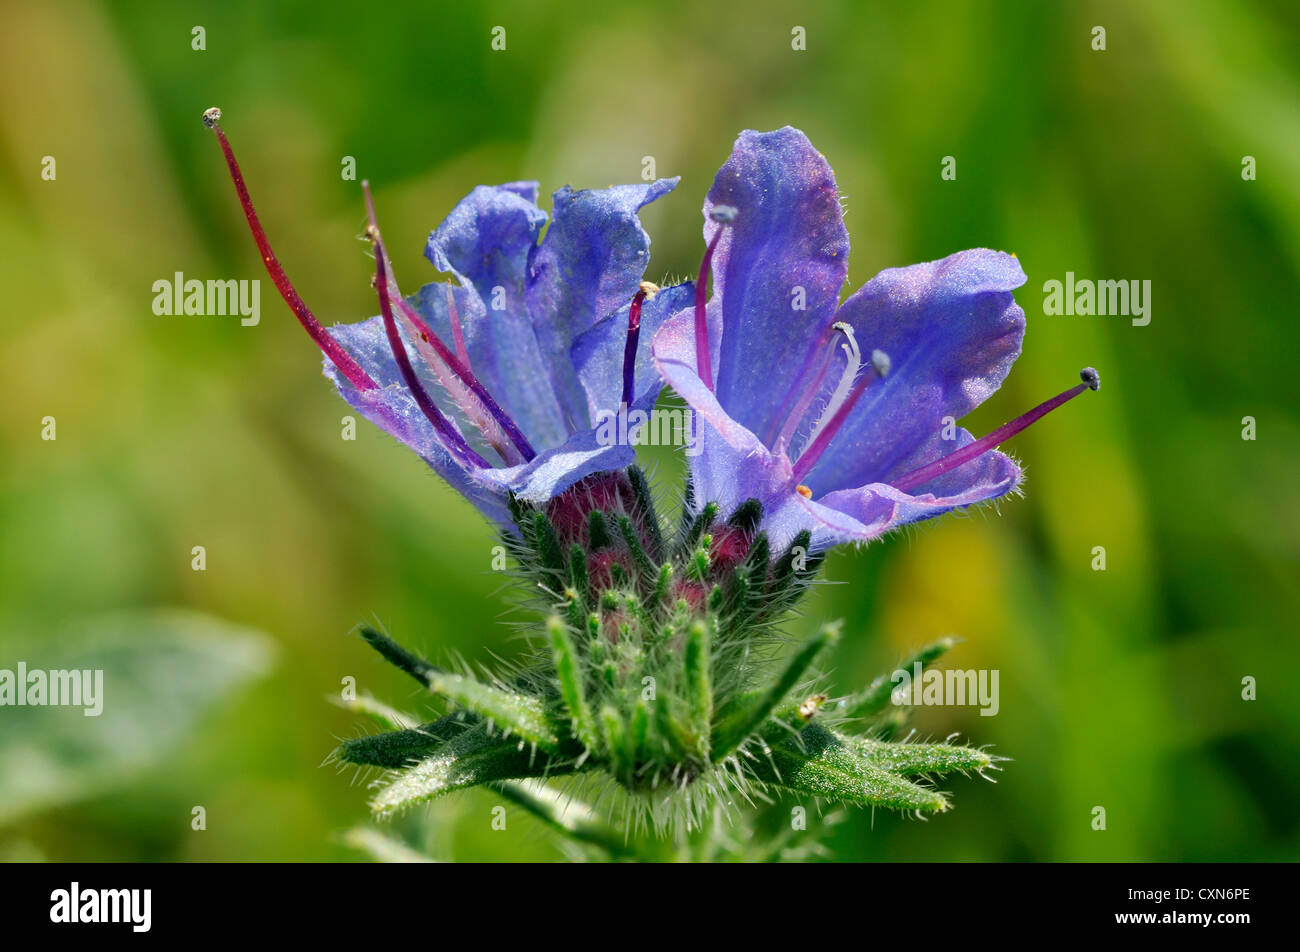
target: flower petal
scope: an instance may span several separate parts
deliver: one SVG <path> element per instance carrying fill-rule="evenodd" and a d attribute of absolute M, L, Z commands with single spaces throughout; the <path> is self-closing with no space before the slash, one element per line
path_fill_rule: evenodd
<path fill-rule="evenodd" d="M 1015 489 L 1022 476 L 1014 461 L 994 450 L 929 483 L 925 494 L 911 495 L 880 483 L 820 495 L 810 500 L 795 491 L 791 462 L 783 452 L 772 452 L 754 433 L 730 417 L 695 372 L 693 317 L 687 310 L 666 321 L 652 343 L 653 360 L 661 375 L 695 411 L 695 439 L 687 451 L 698 506 L 715 501 L 724 515 L 749 498 L 757 498 L 764 507 L 763 527 L 776 547 L 788 544 L 803 528 L 813 532 L 813 550 L 820 550 L 841 542 L 868 541 L 900 526 L 1000 496 Z M 958 427 L 955 441 L 945 441 L 937 428 L 917 447 L 917 454 L 932 459 L 965 446 L 974 438 Z"/>
<path fill-rule="evenodd" d="M 864 541 L 904 525 L 935 517 L 952 511 L 992 500 L 1015 490 L 1021 482 L 1022 473 L 1018 465 L 1004 453 L 992 451 L 930 483 L 934 491 L 915 495 L 905 493 L 887 484 L 875 483 L 854 489 L 832 492 L 816 500 L 814 504 L 849 516 L 868 529 L 865 535 L 848 529 L 838 541 Z M 962 446 L 972 441 L 970 434 L 966 433 Z"/>
<path fill-rule="evenodd" d="M 570 362 L 570 348 L 577 337 L 613 311 L 626 305 L 636 291 L 648 263 L 650 240 L 636 215 L 641 207 L 671 191 L 679 179 L 673 178 L 647 184 L 627 185 L 598 190 L 561 189 L 553 195 L 553 220 L 543 241 L 531 258 L 527 286 L 527 303 L 543 358 L 548 362 L 560 405 L 572 430 L 581 429 L 588 425 L 586 397 Z"/>
<path fill-rule="evenodd" d="M 791 464 L 784 454 L 772 454 L 753 434 L 733 428 L 728 440 L 701 415 L 697 417 L 696 443 L 691 449 L 690 465 L 698 507 L 709 501 L 716 502 L 724 515 L 749 498 L 757 498 L 763 506 L 762 526 L 775 549 L 789 544 L 801 530 L 812 532 L 810 551 L 820 551 L 837 544 L 869 541 L 902 526 L 994 499 L 1018 488 L 1022 473 L 1016 463 L 1002 453 L 990 452 L 933 482 L 935 492 L 913 495 L 881 483 L 830 493 L 814 500 L 806 498 L 792 489 Z M 974 439 L 964 431 L 956 449 Z"/>
<path fill-rule="evenodd" d="M 1024 330 L 1024 314 L 1010 292 L 1027 280 L 1015 256 L 985 249 L 960 252 L 938 261 L 883 271 L 845 301 L 836 318 L 852 325 L 863 354 L 879 348 L 889 356 L 892 367 L 887 379 L 873 381 L 835 439 L 804 480 L 818 493 L 890 481 L 960 447 L 959 441 L 936 441 L 946 418 L 959 419 L 997 390 L 1019 354 Z"/>
<path fill-rule="evenodd" d="M 540 453 L 532 461 L 512 468 L 478 471 L 478 477 L 485 485 L 503 492 L 511 492 L 528 503 L 545 503 L 588 475 L 621 469 L 636 461 L 634 448 L 627 445 L 600 443 L 595 430 L 585 429 L 572 435 L 563 445 Z"/>
<path fill-rule="evenodd" d="M 461 284 L 453 295 L 473 373 L 536 447 L 560 445 L 569 434 L 547 365 L 542 358 L 527 305 L 526 287 L 529 257 L 537 250 L 537 237 L 548 216 L 535 205 L 537 183 L 514 183 L 500 186 L 480 186 L 463 199 L 430 236 L 425 254 L 439 270 L 454 274 Z M 429 284 L 411 299 L 448 347 L 453 341 L 444 284 Z"/>
<path fill-rule="evenodd" d="M 709 217 L 715 205 L 733 206 L 738 212 L 735 222 L 725 227 L 714 254 L 714 300 L 721 303 L 722 341 L 715 385 L 722 405 L 748 429 L 766 437 L 792 390 L 817 333 L 831 322 L 847 272 L 849 242 L 832 169 L 801 131 L 788 127 L 770 133 L 742 132 L 727 163 L 719 170 L 704 206 L 706 243 L 721 226 Z"/>
<path fill-rule="evenodd" d="M 358 391 L 327 358 L 323 362 L 324 374 L 333 381 L 342 397 L 368 420 L 413 450 L 450 485 L 467 498 L 492 521 L 505 525 L 511 524 L 504 494 L 478 480 L 475 470 L 468 469 L 449 453 L 405 385 L 391 352 L 381 318 L 376 317 L 366 321 L 328 328 L 329 333 L 344 346 L 379 386 L 377 390 Z M 435 387 L 428 390 L 436 398 Z"/>
<path fill-rule="evenodd" d="M 693 309 L 687 308 L 667 319 L 652 340 L 651 355 L 655 368 L 663 379 L 722 440 L 744 456 L 754 452 L 754 444 L 763 445 L 752 432 L 728 415 L 719 402 L 715 393 L 708 388 L 698 375 L 696 358 Z M 720 477 L 716 486 L 704 475 L 705 482 L 696 485 L 697 497 L 709 501 L 708 492 L 728 493 L 725 476 Z M 710 334 L 710 350 L 717 355 L 717 335 Z M 709 317 L 716 318 L 717 310 L 710 303 Z M 724 473 L 726 469 L 720 465 L 717 472 Z M 705 463 L 708 453 L 701 453 Z M 696 460 L 692 459 L 693 472 Z M 741 501 L 750 497 L 740 496 Z"/>
<path fill-rule="evenodd" d="M 812 532 L 810 551 L 820 551 L 840 542 L 870 539 L 891 527 L 880 523 L 888 519 L 893 510 L 892 502 L 874 513 L 865 505 L 852 514 L 806 499 L 794 490 L 790 460 L 783 454 L 771 453 L 754 434 L 735 423 L 726 437 L 701 414 L 696 414 L 695 441 L 688 451 L 697 512 L 707 502 L 716 502 L 723 519 L 748 499 L 757 499 L 763 507 L 762 527 L 774 549 L 785 548 L 803 529 Z M 859 521 L 873 517 L 876 523 Z"/>

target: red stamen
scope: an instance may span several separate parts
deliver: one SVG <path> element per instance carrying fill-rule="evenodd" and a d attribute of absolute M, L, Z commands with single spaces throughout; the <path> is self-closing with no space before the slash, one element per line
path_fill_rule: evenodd
<path fill-rule="evenodd" d="M 1082 369 L 1080 376 L 1083 382 L 1057 395 L 979 439 L 956 451 L 891 482 L 892 486 L 904 492 L 908 492 L 952 470 L 994 448 L 1007 439 L 1019 433 L 1048 413 L 1071 400 L 1085 391 L 1099 389 L 1099 376 L 1092 367 Z"/>
<path fill-rule="evenodd" d="M 382 318 L 390 347 L 406 386 L 448 450 L 463 462 L 478 468 L 493 468 L 473 450 L 431 399 L 412 366 L 392 313 L 385 253 L 376 228 L 371 234 L 376 256 L 376 283 Z"/>
<path fill-rule="evenodd" d="M 289 280 L 273 251 L 256 213 L 239 166 L 227 139 L 218 123 L 221 116 L 220 110 L 214 107 L 203 114 L 204 124 L 214 131 L 225 157 L 231 178 L 266 270 L 282 297 L 317 345 L 334 364 L 342 375 L 359 390 L 377 389 L 377 385 L 369 375 L 324 328 L 304 303 Z"/>
<path fill-rule="evenodd" d="M 425 341 L 429 343 L 439 357 L 479 400 L 515 446 L 526 462 L 536 457 L 536 452 L 517 425 L 470 370 L 468 364 L 460 357 L 449 350 L 444 343 L 422 317 L 404 298 L 398 297 L 396 301 L 405 318 L 412 323 Z"/>
<path fill-rule="evenodd" d="M 633 298 L 629 310 L 628 326 L 624 357 L 623 370 L 622 407 L 630 407 L 635 397 L 635 365 L 639 336 L 643 302 L 647 299 L 648 291 L 655 286 L 643 281 L 640 288 Z"/>
<path fill-rule="evenodd" d="M 515 423 L 496 402 L 487 390 L 470 371 L 467 356 L 463 359 L 452 353 L 436 333 L 400 293 L 389 272 L 389 302 L 395 301 L 405 320 L 411 324 L 424 342 L 430 345 L 438 357 L 481 403 L 526 461 L 530 461 L 537 455 L 531 445 Z M 382 250 L 382 238 L 379 231 L 368 181 L 362 183 L 371 237 L 378 250 Z M 447 299 L 451 302 L 449 286 Z"/>

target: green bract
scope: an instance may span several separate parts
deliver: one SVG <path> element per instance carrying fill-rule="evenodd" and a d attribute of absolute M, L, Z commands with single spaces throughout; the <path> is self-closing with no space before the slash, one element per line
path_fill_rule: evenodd
<path fill-rule="evenodd" d="M 612 858 L 720 858 L 763 851 L 782 856 L 791 838 L 771 816 L 815 801 L 929 813 L 945 811 L 950 803 L 927 779 L 994 767 L 996 758 L 981 750 L 953 745 L 890 742 L 903 710 L 891 701 L 893 682 L 884 675 L 860 692 L 830 699 L 817 668 L 839 637 L 839 625 L 826 625 L 804 643 L 793 643 L 780 633 L 779 620 L 807 589 L 819 566 L 806 533 L 775 553 L 760 530 L 762 510 L 751 501 L 724 518 L 711 504 L 669 534 L 659 522 L 644 476 L 636 468 L 590 478 L 544 506 L 513 505 L 517 533 L 505 536 L 518 566 L 519 593 L 533 615 L 531 652 L 516 669 L 487 681 L 437 667 L 373 628 L 361 633 L 381 655 L 450 704 L 451 712 L 426 725 L 368 700 L 353 706 L 394 730 L 345 741 L 336 752 L 338 761 L 390 771 L 370 803 L 381 818 L 459 789 L 486 784 L 533 813 L 585 851 Z M 563 787 L 576 774 L 584 789 L 603 784 L 599 811 L 575 801 Z M 951 645 L 945 640 L 905 662 L 929 665 Z M 770 829 L 760 844 L 737 832 L 751 822 Z"/>

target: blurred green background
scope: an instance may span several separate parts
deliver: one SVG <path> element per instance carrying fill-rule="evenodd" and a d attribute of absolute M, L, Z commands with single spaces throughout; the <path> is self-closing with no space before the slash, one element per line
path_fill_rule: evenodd
<path fill-rule="evenodd" d="M 3 278 L 0 667 L 78 655 L 77 626 L 116 631 L 109 647 L 142 684 L 110 691 L 94 751 L 61 712 L 0 710 L 0 855 L 18 859 L 352 860 L 338 834 L 365 818 L 364 780 L 320 765 L 335 739 L 360 729 L 356 717 L 326 703 L 343 681 L 409 708 L 424 702 L 348 630 L 370 620 L 437 657 L 483 662 L 519 650 L 502 618 L 488 527 L 405 450 L 362 422 L 355 443 L 339 439 L 344 406 L 319 374 L 319 356 L 264 279 L 261 319 L 154 316 L 152 282 L 172 277 L 265 278 L 201 110 L 219 104 L 269 235 L 301 293 L 327 323 L 373 313 L 359 184 L 339 176 L 346 155 L 373 184 L 394 264 L 408 291 L 436 275 L 421 255 L 428 232 L 473 185 L 536 177 L 544 190 L 639 180 L 644 155 L 683 183 L 643 215 L 654 240 L 650 279 L 698 267 L 701 198 L 740 129 L 798 125 L 831 160 L 847 202 L 853 287 L 881 269 L 983 245 L 1017 252 L 1031 280 L 1017 295 L 1029 319 L 1024 353 L 1003 390 L 966 422 L 981 433 L 1065 386 L 1082 364 L 1098 366 L 1106 385 L 1011 444 L 1028 466 L 1027 498 L 834 555 L 795 632 L 831 616 L 847 621 L 835 682 L 845 689 L 891 667 L 907 649 L 950 633 L 966 639 L 946 664 L 1000 670 L 1001 712 L 926 708 L 915 722 L 923 734 L 959 733 L 1014 759 L 994 784 L 957 778 L 955 811 L 927 822 L 856 812 L 829 839 L 837 859 L 1062 860 L 1276 860 L 1300 856 L 1299 430 L 1295 381 L 1300 252 L 1300 6 L 1271 2 L 787 4 L 637 3 L 122 3 L 6 4 L 0 17 L 0 270 Z M 460 859 L 556 859 L 555 842 L 515 810 L 506 833 L 490 830 L 491 795 L 474 792 L 430 808 L 439 850 Z M 1151 280 L 1152 321 L 1043 315 L 1042 283 L 1075 276 Z M 194 610 L 266 636 L 190 619 L 173 664 L 155 664 L 160 622 L 78 622 L 161 606 Z M 675 488 L 681 463 L 660 457 L 659 480 Z M 208 697 L 215 670 L 230 676 L 223 698 Z M 1258 700 L 1241 700 L 1244 676 L 1258 679 Z M 206 572 L 190 568 L 194 545 L 207 548 Z M 793 26 L 806 27 L 807 51 L 791 50 Z M 957 180 L 941 181 L 940 161 L 955 156 Z M 57 419 L 57 441 L 40 439 L 45 416 Z M 1093 26 L 1106 27 L 1107 50 L 1092 50 Z M 205 806 L 207 830 L 191 829 L 193 806 Z M 496 25 L 506 27 L 506 51 L 489 47 Z M 1246 155 L 1257 159 L 1258 180 L 1242 180 Z M 1097 545 L 1107 549 L 1107 571 L 1091 570 Z M 193 26 L 206 29 L 206 50 L 191 49 Z M 1244 416 L 1257 420 L 1257 440 L 1242 440 Z M 1096 805 L 1107 809 L 1107 830 L 1091 829 Z M 45 155 L 57 160 L 56 180 L 41 178 Z"/>

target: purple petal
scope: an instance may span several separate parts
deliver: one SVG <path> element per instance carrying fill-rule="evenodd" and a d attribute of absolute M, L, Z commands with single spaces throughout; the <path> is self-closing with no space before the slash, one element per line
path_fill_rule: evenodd
<path fill-rule="evenodd" d="M 990 501 L 1015 490 L 1022 479 L 1021 471 L 1014 461 L 1000 452 L 993 451 L 962 467 L 933 482 L 934 492 L 910 495 L 887 484 L 876 483 L 849 490 L 840 490 L 818 498 L 814 504 L 850 517 L 866 528 L 867 534 L 849 531 L 836 541 L 864 541 L 904 525 L 935 517 L 962 508 Z M 971 442 L 967 433 L 965 442 Z"/>
<path fill-rule="evenodd" d="M 1025 316 L 1010 292 L 1027 280 L 1015 256 L 979 248 L 933 262 L 883 271 L 846 300 L 836 317 L 853 325 L 863 355 L 880 348 L 893 364 L 887 379 L 873 381 L 833 442 L 805 480 L 817 493 L 887 482 L 960 447 L 961 442 L 939 440 L 946 416 L 956 421 L 996 391 L 1020 352 Z M 970 472 L 964 467 L 954 472 L 956 483 L 970 482 Z"/>
<path fill-rule="evenodd" d="M 537 503 L 546 502 L 585 477 L 596 473 L 622 469 L 635 461 L 635 450 L 629 445 L 601 444 L 595 430 L 588 429 L 573 434 L 562 446 L 542 452 L 530 462 L 512 468 L 480 471 L 478 477 L 486 485 L 504 493 L 508 491 L 528 502 Z"/>
<path fill-rule="evenodd" d="M 543 358 L 548 362 L 561 406 L 573 430 L 588 424 L 586 398 L 570 363 L 570 348 L 577 337 L 611 312 L 626 305 L 637 290 L 649 260 L 650 239 L 636 215 L 640 208 L 670 191 L 678 181 L 675 177 L 646 184 L 618 186 L 601 190 L 560 189 L 553 195 L 553 220 L 542 243 L 531 258 L 527 288 L 527 303 Z"/>
<path fill-rule="evenodd" d="M 700 378 L 697 372 L 693 309 L 684 309 L 665 321 L 654 337 L 651 346 L 652 361 L 660 376 L 734 449 L 748 453 L 758 438 L 742 424 L 731 417 Z M 716 335 L 710 334 L 710 351 L 717 351 Z"/>
<path fill-rule="evenodd" d="M 450 485 L 467 498 L 491 520 L 504 525 L 511 524 L 504 494 L 492 487 L 484 485 L 478 478 L 478 471 L 467 469 L 449 453 L 405 386 L 391 352 L 380 317 L 366 321 L 331 327 L 328 332 L 345 347 L 379 386 L 377 390 L 359 391 L 342 376 L 328 359 L 323 361 L 324 374 L 333 381 L 342 397 L 368 420 L 413 450 Z M 426 381 L 430 394 L 437 397 L 438 393 L 430 381 Z"/>
<path fill-rule="evenodd" d="M 537 183 L 514 183 L 497 187 L 480 186 L 459 203 L 430 237 L 425 253 L 437 268 L 455 275 L 462 286 L 453 294 L 473 373 L 536 447 L 560 445 L 569 434 L 546 362 L 542 358 L 527 305 L 526 280 L 529 259 L 547 215 L 534 204 Z M 429 284 L 412 299 L 425 318 L 450 348 L 453 344 L 444 284 Z"/>
<path fill-rule="evenodd" d="M 764 507 L 763 527 L 776 547 L 788 544 L 803 529 L 813 532 L 813 549 L 819 550 L 841 542 L 868 541 L 902 525 L 991 499 L 1013 490 L 1021 480 L 1020 470 L 1012 460 L 997 451 L 984 454 L 927 485 L 927 493 L 913 496 L 881 483 L 825 494 L 810 500 L 795 491 L 790 460 L 784 453 L 774 453 L 752 432 L 730 417 L 700 379 L 695 369 L 693 319 L 689 310 L 670 318 L 655 336 L 651 349 L 655 365 L 665 380 L 695 410 L 695 444 L 687 449 L 697 503 L 716 502 L 725 514 L 749 498 L 757 498 Z M 955 441 L 945 441 L 936 429 L 917 451 L 931 459 L 960 448 L 974 439 L 958 427 Z"/>
<path fill-rule="evenodd" d="M 793 489 L 790 460 L 783 454 L 773 454 L 750 432 L 734 424 L 725 438 L 701 413 L 696 418 L 695 444 L 688 451 L 697 510 L 710 501 L 716 503 L 724 518 L 747 499 L 757 499 L 763 507 L 762 529 L 776 550 L 789 545 L 803 529 L 812 533 L 811 551 L 820 551 L 837 543 L 872 539 L 893 527 L 894 502 L 859 506 L 855 512 L 846 512 L 805 498 Z"/>
<path fill-rule="evenodd" d="M 697 418 L 696 455 L 689 460 L 698 503 L 717 502 L 721 512 L 728 513 L 746 499 L 756 498 L 763 504 L 763 528 L 775 548 L 786 547 L 803 529 L 812 532 L 811 551 L 820 551 L 837 544 L 870 541 L 907 524 L 935 517 L 955 510 L 992 500 L 1016 489 L 1022 476 L 1019 467 L 1003 454 L 994 451 L 944 476 L 942 490 L 913 496 L 888 485 L 878 483 L 808 499 L 792 489 L 790 461 L 782 454 L 773 454 L 747 430 L 747 440 L 734 428 L 727 440 L 702 415 Z"/>
<path fill-rule="evenodd" d="M 742 132 L 730 158 L 718 172 L 704 207 L 706 243 L 720 226 L 708 217 L 715 206 L 726 205 L 737 209 L 737 219 L 723 231 L 714 255 L 714 301 L 721 301 L 723 333 L 716 385 L 720 401 L 739 422 L 766 438 L 793 387 L 816 335 L 831 322 L 847 272 L 849 245 L 833 171 L 801 131 L 788 127 L 771 133 Z"/>

